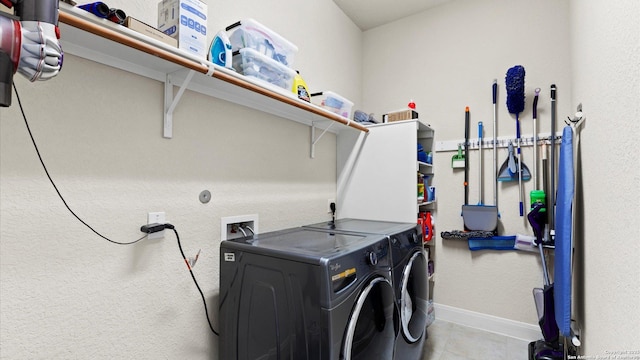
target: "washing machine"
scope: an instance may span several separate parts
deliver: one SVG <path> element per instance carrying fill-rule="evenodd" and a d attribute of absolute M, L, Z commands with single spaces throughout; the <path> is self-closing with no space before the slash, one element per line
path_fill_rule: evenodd
<path fill-rule="evenodd" d="M 306 229 L 322 230 L 331 233 L 358 234 L 380 234 L 388 237 L 392 254 L 392 272 L 394 291 L 396 298 L 396 304 L 399 310 L 400 324 L 395 346 L 394 359 L 403 360 L 422 359 L 424 344 L 427 338 L 427 317 L 429 293 L 428 274 L 428 260 L 423 247 L 421 227 L 414 223 L 404 223 L 345 218 L 338 220 L 303 226 Z"/>
<path fill-rule="evenodd" d="M 386 236 L 363 234 L 342 234 L 295 228 L 221 242 L 220 248 L 220 299 L 219 316 L 220 322 L 219 359 L 302 360 L 306 359 L 329 360 L 392 359 L 397 327 L 397 312 L 391 274 L 391 257 L 389 241 Z"/>

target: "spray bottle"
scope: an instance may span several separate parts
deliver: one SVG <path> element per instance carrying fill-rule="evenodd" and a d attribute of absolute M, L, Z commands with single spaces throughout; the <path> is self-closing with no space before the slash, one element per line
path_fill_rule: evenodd
<path fill-rule="evenodd" d="M 305 101 L 310 102 L 310 94 L 308 90 L 308 88 L 305 82 L 298 71 L 296 69 L 296 74 L 293 80 L 292 92 L 297 95 L 298 98 Z"/>

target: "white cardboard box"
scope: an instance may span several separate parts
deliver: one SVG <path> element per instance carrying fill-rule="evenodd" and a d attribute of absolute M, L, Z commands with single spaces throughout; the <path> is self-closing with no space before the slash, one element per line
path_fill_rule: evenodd
<path fill-rule="evenodd" d="M 132 17 L 128 16 L 125 21 L 125 25 L 130 29 L 145 35 L 174 47 L 177 47 L 177 40 L 161 32 L 155 28 Z"/>
<path fill-rule="evenodd" d="M 158 3 L 158 29 L 168 35 L 178 40 L 178 48 L 187 51 L 203 58 L 206 58 L 208 48 L 206 43 L 207 37 L 207 6 L 203 1 L 197 0 L 163 0 Z"/>

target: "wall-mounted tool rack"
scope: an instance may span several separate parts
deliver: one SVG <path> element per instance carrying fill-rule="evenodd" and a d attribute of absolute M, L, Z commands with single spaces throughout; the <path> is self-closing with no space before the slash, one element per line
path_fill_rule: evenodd
<path fill-rule="evenodd" d="M 534 138 L 532 135 L 522 136 L 520 140 L 520 147 L 533 146 L 534 142 L 538 140 L 538 145 L 544 144 L 551 144 L 552 139 L 550 132 L 545 134 L 541 134 Z M 457 151 L 459 145 L 464 146 L 464 139 L 458 139 L 460 140 L 437 141 L 435 147 L 435 152 L 440 152 Z M 496 148 L 507 148 L 510 141 L 515 148 L 518 140 L 514 137 L 498 137 L 496 140 Z M 483 150 L 492 150 L 494 141 L 493 139 L 483 138 L 482 144 Z M 469 144 L 469 149 L 479 149 L 480 142 L 476 139 L 470 139 Z M 560 145 L 562 138 L 562 133 L 557 133 L 555 137 L 555 144 Z"/>

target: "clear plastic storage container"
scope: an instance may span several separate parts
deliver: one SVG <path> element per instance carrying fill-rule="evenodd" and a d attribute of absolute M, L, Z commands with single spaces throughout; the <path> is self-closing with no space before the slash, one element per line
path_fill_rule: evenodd
<path fill-rule="evenodd" d="M 311 102 L 328 110 L 335 113 L 340 115 L 346 118 L 350 118 L 353 105 L 353 103 L 347 99 L 333 92 L 329 91 L 322 91 L 324 92 L 311 93 Z"/>
<path fill-rule="evenodd" d="M 259 53 L 275 60 L 284 65 L 292 68 L 295 56 L 298 50 L 297 46 L 293 44 L 272 30 L 252 19 L 246 19 L 229 26 L 225 29 L 230 32 L 229 39 L 232 45 L 233 51 L 239 50 L 245 48 L 249 48 L 253 49 Z"/>
<path fill-rule="evenodd" d="M 259 53 L 255 50 L 251 48 L 243 48 L 238 51 L 233 53 L 233 66 L 236 71 L 246 76 L 249 76 L 279 87 L 285 89 L 290 93 L 293 83 L 293 79 L 297 72 Z"/>

